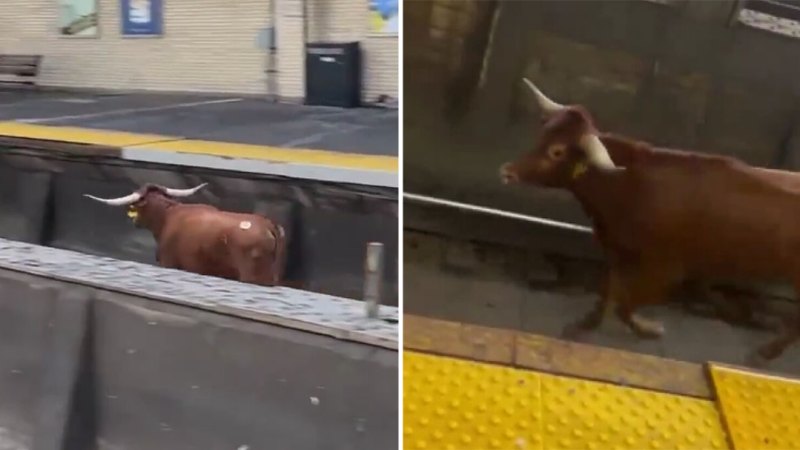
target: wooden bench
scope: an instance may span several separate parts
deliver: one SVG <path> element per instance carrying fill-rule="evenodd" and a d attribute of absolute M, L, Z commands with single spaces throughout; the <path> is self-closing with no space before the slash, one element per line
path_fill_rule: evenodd
<path fill-rule="evenodd" d="M 42 55 L 34 55 L 0 54 L 0 76 L 8 75 L 16 77 L 11 79 L 4 77 L 0 78 L 0 83 L 20 83 L 24 84 L 35 85 L 35 79 L 38 75 L 42 57 Z"/>

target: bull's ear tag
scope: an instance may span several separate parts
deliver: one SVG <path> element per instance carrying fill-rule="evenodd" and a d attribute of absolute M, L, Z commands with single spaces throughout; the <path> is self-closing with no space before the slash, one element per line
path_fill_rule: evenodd
<path fill-rule="evenodd" d="M 572 175 L 572 179 L 576 179 L 582 175 L 588 170 L 588 166 L 586 162 L 580 161 L 573 166 Z"/>
<path fill-rule="evenodd" d="M 247 230 L 251 228 L 252 227 L 252 223 L 249 221 L 242 221 L 241 223 L 240 221 L 239 227 L 243 230 Z"/>
<path fill-rule="evenodd" d="M 138 211 L 134 208 L 129 208 L 127 212 L 127 216 L 132 219 L 136 219 L 138 216 Z"/>

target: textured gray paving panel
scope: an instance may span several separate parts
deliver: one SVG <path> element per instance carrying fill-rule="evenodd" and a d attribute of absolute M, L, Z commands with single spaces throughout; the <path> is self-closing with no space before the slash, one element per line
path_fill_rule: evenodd
<path fill-rule="evenodd" d="M 17 271 L 129 294 L 252 319 L 332 336 L 337 338 L 397 349 L 398 333 L 398 308 L 382 306 L 380 319 L 367 319 L 364 304 L 359 301 L 282 287 L 269 288 L 137 263 L 87 255 L 75 252 L 0 239 L 0 268 Z"/>
<path fill-rule="evenodd" d="M 348 109 L 277 103 L 261 99 L 194 95 L 176 95 L 157 93 L 123 93 L 112 95 L 44 91 L 40 92 L 20 92 L 0 96 L 0 120 L 11 120 L 48 125 L 74 126 L 96 129 L 179 136 L 187 138 L 291 148 L 310 148 L 349 153 L 398 156 L 398 109 L 358 108 Z"/>

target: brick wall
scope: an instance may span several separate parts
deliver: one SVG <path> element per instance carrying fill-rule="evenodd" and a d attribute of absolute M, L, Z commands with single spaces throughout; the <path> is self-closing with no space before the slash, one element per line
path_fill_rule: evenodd
<path fill-rule="evenodd" d="M 258 32 L 271 22 L 269 0 L 240 0 L 225 2 L 214 0 L 170 0 L 164 2 L 164 36 L 159 38 L 128 38 L 120 35 L 119 0 L 99 0 L 99 35 L 95 38 L 62 37 L 58 32 L 58 2 L 54 0 L 1 0 L 0 5 L 0 53 L 36 53 L 45 55 L 40 84 L 52 86 L 179 91 L 244 93 L 253 94 L 267 93 L 266 52 L 257 47 Z M 364 48 L 364 99 L 369 102 L 381 94 L 397 97 L 397 37 L 377 36 L 369 34 L 367 0 L 309 0 L 309 38 L 327 40 L 361 40 Z M 293 13 L 293 4 L 301 4 L 300 0 L 281 0 L 276 13 L 282 46 L 278 58 L 278 92 L 280 96 L 297 98 L 303 96 L 302 18 Z M 286 17 L 280 17 L 281 11 L 287 11 Z"/>

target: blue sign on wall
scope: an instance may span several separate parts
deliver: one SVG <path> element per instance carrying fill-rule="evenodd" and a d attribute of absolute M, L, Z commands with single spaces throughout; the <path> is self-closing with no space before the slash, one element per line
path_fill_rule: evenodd
<path fill-rule="evenodd" d="M 151 36 L 160 36 L 163 32 L 163 5 L 162 0 L 121 0 L 120 5 L 121 9 L 122 27 L 122 35 Z"/>
<path fill-rule="evenodd" d="M 398 33 L 399 17 L 399 11 L 398 0 L 370 0 L 369 7 L 371 28 L 373 32 L 384 33 L 390 33 L 394 34 Z"/>

